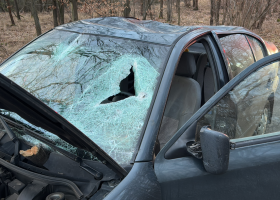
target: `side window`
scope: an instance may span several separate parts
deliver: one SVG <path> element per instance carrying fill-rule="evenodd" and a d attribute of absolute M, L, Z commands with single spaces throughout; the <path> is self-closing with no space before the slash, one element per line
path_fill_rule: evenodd
<path fill-rule="evenodd" d="M 257 61 L 263 58 L 264 56 L 264 50 L 262 44 L 256 39 L 250 36 L 247 36 L 248 39 L 251 45 L 253 52 L 255 56 L 256 61 Z"/>
<path fill-rule="evenodd" d="M 203 43 L 199 43 L 205 40 L 202 40 L 190 46 L 182 55 L 179 61 L 175 75 L 174 75 L 166 105 L 158 137 L 158 141 L 160 149 L 164 147 L 165 145 L 172 137 L 192 116 L 201 106 L 203 104 L 215 94 L 216 89 L 215 84 L 216 86 L 215 76 L 213 72 L 214 69 L 211 60 L 209 59 L 211 55 L 207 53 L 206 49 Z"/>
<path fill-rule="evenodd" d="M 245 36 L 240 34 L 233 34 L 235 35 L 231 35 L 220 38 L 221 43 L 229 63 L 230 67 L 230 71 L 232 78 L 234 77 L 249 66 L 254 63 L 254 58 L 252 52 L 252 51 Z"/>
<path fill-rule="evenodd" d="M 242 138 L 251 136 L 255 136 L 280 131 L 280 91 L 278 74 L 279 74 L 279 61 L 277 61 L 264 67 L 253 73 L 241 82 L 225 96 L 206 114 L 198 121 L 197 132 L 200 131 L 201 127 L 205 125 L 211 125 L 212 130 L 215 130 L 227 134 L 232 139 Z"/>

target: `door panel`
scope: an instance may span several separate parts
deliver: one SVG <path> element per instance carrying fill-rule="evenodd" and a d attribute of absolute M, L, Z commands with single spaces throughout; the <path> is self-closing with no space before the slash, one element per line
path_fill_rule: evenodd
<path fill-rule="evenodd" d="M 239 74 L 207 102 L 175 135 L 158 154 L 155 161 L 155 171 L 161 186 L 163 199 L 185 199 L 189 198 L 196 199 L 273 199 L 279 198 L 280 178 L 280 113 L 279 109 L 272 110 L 272 114 L 268 131 L 266 131 L 274 134 L 253 135 L 257 122 L 261 121 L 266 102 L 271 100 L 271 93 L 275 94 L 273 97 L 275 105 L 280 106 L 280 94 L 278 91 L 278 78 L 279 74 L 278 70 L 280 53 L 265 58 L 252 65 Z M 175 157 L 169 156 L 170 152 L 185 151 L 187 141 L 183 138 L 195 138 L 202 125 L 212 125 L 212 129 L 230 135 L 229 131 L 234 130 L 235 135 L 231 138 L 240 138 L 232 140 L 238 148 L 230 151 L 229 168 L 226 173 L 219 175 L 214 175 L 206 172 L 203 166 L 203 162 L 187 153 L 182 153 L 180 157 Z M 243 142 L 250 140 L 250 143 Z M 199 141 L 198 136 L 195 141 Z M 223 121 L 224 126 L 221 125 Z"/>
<path fill-rule="evenodd" d="M 155 165 L 156 174 L 161 185 L 163 199 L 216 199 L 271 199 L 278 199 L 279 195 L 280 181 L 279 182 L 280 172 L 280 142 L 278 141 L 274 143 L 258 145 L 231 150 L 230 154 L 229 169 L 225 174 L 219 175 L 214 175 L 206 172 L 203 167 L 202 160 L 199 160 L 193 157 L 188 157 L 166 160 L 160 165 Z"/>

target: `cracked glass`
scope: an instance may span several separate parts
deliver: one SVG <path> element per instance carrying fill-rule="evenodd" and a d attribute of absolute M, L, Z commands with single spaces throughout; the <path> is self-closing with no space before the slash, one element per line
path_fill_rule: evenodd
<path fill-rule="evenodd" d="M 280 96 L 279 77 L 280 73 L 279 68 L 279 60 L 266 66 L 254 72 L 237 85 L 235 88 L 226 95 L 205 115 L 199 120 L 197 130 L 197 137 L 202 126 L 211 125 L 211 129 L 217 131 L 221 132 L 229 136 L 230 139 L 246 138 L 246 137 L 263 135 L 268 133 L 279 132 L 280 128 Z"/>
<path fill-rule="evenodd" d="M 39 38 L 23 49 L 1 66 L 1 73 L 3 74 L 39 99 L 71 123 L 98 145 L 107 153 L 120 164 L 128 164 L 131 159 L 145 122 L 159 78 L 169 47 L 165 45 L 160 45 L 131 40 L 75 33 L 64 31 L 54 30 Z M 60 144 L 61 139 L 43 130 L 45 135 Z M 63 149 L 75 151 L 74 147 L 68 147 L 64 144 Z"/>

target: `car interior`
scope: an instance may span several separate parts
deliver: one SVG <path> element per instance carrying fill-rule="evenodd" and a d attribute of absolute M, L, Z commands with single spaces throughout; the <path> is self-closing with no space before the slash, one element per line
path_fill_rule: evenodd
<path fill-rule="evenodd" d="M 174 75 L 168 98 L 165 109 L 164 116 L 162 120 L 157 142 L 158 143 L 155 150 L 155 153 L 164 147 L 165 145 L 172 137 L 182 126 L 185 122 L 186 123 L 197 110 L 215 94 L 216 90 L 215 81 L 213 71 L 214 70 L 209 61 L 209 53 L 207 53 L 206 49 L 202 43 L 198 42 L 192 45 L 185 50 L 181 56 L 175 75 Z"/>

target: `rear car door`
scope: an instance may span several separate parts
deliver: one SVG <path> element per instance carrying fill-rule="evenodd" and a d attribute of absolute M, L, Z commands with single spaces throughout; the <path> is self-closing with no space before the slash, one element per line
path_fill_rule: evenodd
<path fill-rule="evenodd" d="M 155 160 L 154 167 L 157 178 L 160 184 L 163 199 L 274 199 L 279 198 L 280 178 L 280 88 L 279 80 L 280 70 L 279 66 L 280 60 L 280 53 L 262 59 L 243 70 L 209 100 L 184 124 L 158 154 Z M 229 157 L 228 170 L 223 174 L 217 175 L 206 172 L 203 163 L 203 159 L 198 159 L 188 152 L 187 147 L 194 142 L 198 140 L 197 136 L 201 129 L 204 125 L 211 125 L 212 130 L 218 131 L 228 135 L 232 144 Z"/>

